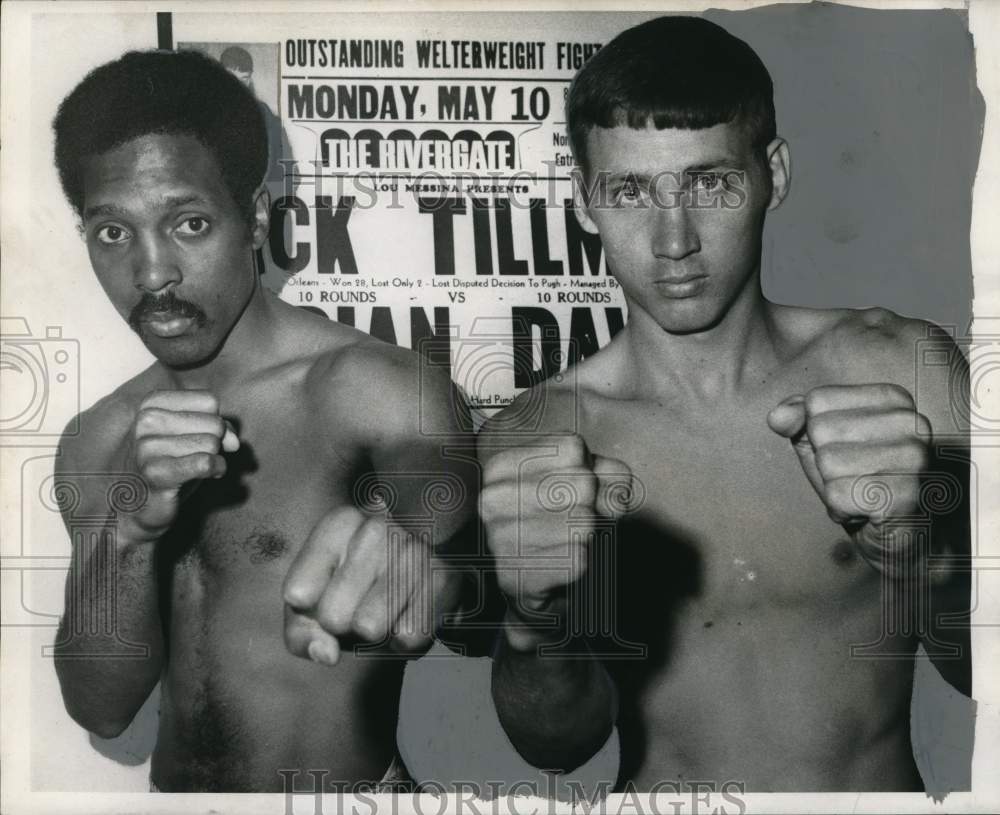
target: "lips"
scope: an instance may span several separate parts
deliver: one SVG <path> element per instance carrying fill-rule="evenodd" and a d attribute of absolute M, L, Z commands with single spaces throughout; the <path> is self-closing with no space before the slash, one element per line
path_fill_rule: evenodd
<path fill-rule="evenodd" d="M 672 299 L 681 299 L 695 296 L 703 290 L 708 276 L 701 274 L 659 279 L 653 282 L 660 294 Z"/>
<path fill-rule="evenodd" d="M 154 313 L 141 320 L 150 332 L 160 338 L 169 338 L 178 336 L 186 332 L 195 322 L 193 317 L 168 312 L 164 313 Z"/>

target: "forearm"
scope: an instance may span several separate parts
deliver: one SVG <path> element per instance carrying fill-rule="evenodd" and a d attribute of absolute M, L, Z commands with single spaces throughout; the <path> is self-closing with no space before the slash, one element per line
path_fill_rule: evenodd
<path fill-rule="evenodd" d="M 579 656 L 583 642 L 572 641 L 540 654 L 541 640 L 529 646 L 521 633 L 512 637 L 505 631 L 500 637 L 495 655 L 492 682 L 493 699 L 503 728 L 518 751 L 528 762 L 542 769 L 568 771 L 586 762 L 608 738 L 616 718 L 617 702 L 613 682 L 598 659 Z M 559 642 L 557 637 L 548 639 L 549 644 Z M 505 627 L 512 625 L 510 615 Z"/>
<path fill-rule="evenodd" d="M 932 560 L 927 569 L 930 599 L 929 618 L 923 634 L 924 649 L 944 679 L 966 696 L 972 695 L 972 679 L 970 617 L 972 600 L 972 572 L 969 561 L 970 541 L 970 524 L 967 504 L 963 502 L 956 511 L 937 520 L 932 535 Z"/>
<path fill-rule="evenodd" d="M 920 524 L 894 522 L 871 536 L 869 563 L 883 575 L 883 590 L 890 595 L 893 607 L 903 610 L 907 618 L 907 627 L 919 637 L 927 654 L 944 679 L 965 695 L 971 695 L 971 664 L 969 618 L 971 594 L 971 575 L 968 563 L 970 532 L 967 502 L 959 501 L 958 507 L 950 512 L 938 514 L 928 513 L 927 522 Z"/>
<path fill-rule="evenodd" d="M 164 644 L 158 604 L 154 543 L 125 541 L 113 527 L 86 534 L 74 543 L 73 559 L 66 584 L 66 605 L 54 648 L 56 669 L 67 710 L 80 725 L 104 737 L 112 737 L 125 729 L 158 681 L 164 658 Z"/>

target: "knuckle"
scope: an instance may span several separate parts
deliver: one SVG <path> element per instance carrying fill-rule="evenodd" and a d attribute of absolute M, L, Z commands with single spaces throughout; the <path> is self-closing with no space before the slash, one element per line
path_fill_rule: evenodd
<path fill-rule="evenodd" d="M 296 576 L 289 575 L 283 586 L 282 593 L 283 602 L 296 614 L 300 613 L 308 607 L 308 603 L 306 593 L 306 589 Z"/>
<path fill-rule="evenodd" d="M 502 517 L 511 505 L 511 497 L 509 488 L 504 484 L 492 484 L 483 488 L 480 493 L 481 514 L 485 520 L 492 520 Z"/>
<path fill-rule="evenodd" d="M 516 528 L 512 528 L 509 524 L 503 524 L 492 521 L 488 521 L 485 535 L 488 548 L 493 555 L 499 557 L 509 557 L 514 549 L 517 539 Z"/>
<path fill-rule="evenodd" d="M 192 467 L 196 475 L 204 476 L 210 474 L 214 469 L 216 457 L 212 454 L 205 452 L 194 453 L 192 460 Z"/>
<path fill-rule="evenodd" d="M 159 404 L 169 391 L 158 389 L 149 392 L 140 402 L 140 410 Z"/>
<path fill-rule="evenodd" d="M 566 461 L 578 462 L 584 459 L 586 451 L 586 446 L 582 437 L 578 433 L 557 440 L 561 460 Z"/>
<path fill-rule="evenodd" d="M 315 623 L 311 618 L 291 612 L 286 611 L 283 636 L 286 649 L 294 656 L 309 659 L 309 647 L 316 637 L 317 629 Z"/>
<path fill-rule="evenodd" d="M 309 539 L 313 545 L 329 550 L 340 550 L 348 544 L 358 526 L 357 518 L 359 514 L 353 507 L 340 507 L 325 514 L 314 527 Z"/>
<path fill-rule="evenodd" d="M 492 495 L 480 494 L 479 514 L 482 521 L 488 524 L 496 522 L 500 517 L 501 509 L 496 498 Z"/>
<path fill-rule="evenodd" d="M 917 442 L 910 445 L 911 454 L 915 468 L 919 470 L 923 470 L 928 468 L 931 462 L 931 457 L 930 452 L 927 445 Z"/>
<path fill-rule="evenodd" d="M 426 641 L 425 636 L 419 632 L 406 629 L 394 631 L 393 642 L 401 650 L 410 652 L 420 650 Z"/>
<path fill-rule="evenodd" d="M 159 428 L 162 419 L 163 413 L 159 408 L 151 407 L 147 407 L 142 409 L 137 413 L 135 422 L 136 432 L 142 434 L 148 434 Z"/>
<path fill-rule="evenodd" d="M 903 387 L 895 383 L 885 383 L 882 387 L 882 392 L 886 398 L 896 400 L 909 406 L 913 406 L 913 400 L 910 391 Z"/>
<path fill-rule="evenodd" d="M 852 484 L 849 479 L 835 479 L 825 484 L 823 488 L 823 498 L 824 502 L 831 511 L 849 514 L 848 510 L 850 509 Z"/>
<path fill-rule="evenodd" d="M 493 484 L 510 478 L 512 473 L 516 472 L 515 457 L 518 451 L 511 449 L 495 453 L 483 466 L 483 484 Z"/>
<path fill-rule="evenodd" d="M 376 641 L 384 638 L 387 628 L 384 614 L 380 614 L 371 609 L 363 609 L 356 613 L 351 621 L 354 632 L 364 639 L 370 641 Z"/>
<path fill-rule="evenodd" d="M 554 470 L 548 474 L 547 479 L 565 480 L 575 484 L 579 483 L 580 485 L 592 484 L 596 482 L 596 476 L 590 468 L 582 465 L 567 465 Z"/>
<path fill-rule="evenodd" d="M 338 604 L 322 602 L 317 610 L 316 617 L 317 621 L 323 629 L 334 634 L 343 634 L 348 633 L 350 629 L 351 615 L 346 613 L 340 608 Z"/>
<path fill-rule="evenodd" d="M 138 468 L 140 477 L 151 486 L 158 486 L 163 479 L 164 475 L 164 469 L 161 461 L 154 459 L 149 459 L 140 462 Z"/>
<path fill-rule="evenodd" d="M 839 457 L 837 451 L 830 445 L 819 447 L 815 450 L 815 459 L 816 465 L 822 475 L 826 476 L 830 472 L 839 464 Z"/>
<path fill-rule="evenodd" d="M 148 436 L 144 436 L 136 440 L 134 447 L 136 460 L 141 464 L 147 462 L 153 454 L 156 443 L 152 437 Z"/>
<path fill-rule="evenodd" d="M 820 448 L 834 442 L 837 436 L 837 428 L 835 422 L 826 415 L 821 414 L 812 418 L 809 422 L 807 431 L 810 439 L 815 447 Z"/>
<path fill-rule="evenodd" d="M 578 581 L 588 572 L 586 558 L 582 556 L 582 553 L 579 553 L 574 556 L 570 557 L 566 567 L 566 575 L 567 583 L 572 583 Z"/>
<path fill-rule="evenodd" d="M 497 578 L 497 585 L 502 594 L 506 596 L 514 596 L 517 592 L 519 588 L 519 583 L 515 575 L 508 570 L 499 570 Z"/>
<path fill-rule="evenodd" d="M 197 447 L 211 453 L 216 453 L 220 447 L 220 438 L 212 434 L 204 433 L 206 434 L 196 434 L 192 439 L 193 444 Z"/>
<path fill-rule="evenodd" d="M 295 657 L 304 658 L 308 658 L 308 640 L 299 632 L 295 630 L 290 630 L 286 627 L 284 634 L 284 640 L 287 651 Z"/>
<path fill-rule="evenodd" d="M 822 412 L 829 399 L 829 391 L 827 387 L 817 387 L 809 391 L 805 394 L 804 403 L 807 414 L 811 415 Z"/>
<path fill-rule="evenodd" d="M 383 519 L 376 517 L 366 517 L 359 526 L 354 537 L 354 542 L 356 546 L 367 551 L 377 550 L 387 542 L 390 529 Z"/>
<path fill-rule="evenodd" d="M 500 490 L 500 485 L 493 483 L 482 486 L 479 493 L 479 498 L 481 505 L 491 507 L 497 503 Z"/>
<path fill-rule="evenodd" d="M 582 469 L 574 479 L 574 484 L 576 488 L 576 504 L 589 506 L 594 504 L 597 498 L 598 488 L 598 482 L 596 476 L 588 470 Z"/>
<path fill-rule="evenodd" d="M 202 391 L 199 395 L 202 401 L 204 399 L 205 408 L 206 412 L 217 412 L 220 408 L 220 403 L 218 397 L 210 391 Z"/>

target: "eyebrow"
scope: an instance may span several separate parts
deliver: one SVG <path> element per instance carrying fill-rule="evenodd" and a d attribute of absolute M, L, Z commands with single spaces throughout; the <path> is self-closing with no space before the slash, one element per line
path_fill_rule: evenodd
<path fill-rule="evenodd" d="M 111 202 L 86 208 L 83 218 L 86 221 L 96 217 L 108 216 L 126 219 L 129 215 L 127 210 L 116 204 Z M 194 193 L 189 195 L 165 196 L 160 200 L 163 207 L 169 209 L 174 209 L 191 204 L 198 204 L 207 205 L 211 202 L 201 196 Z"/>
<path fill-rule="evenodd" d="M 639 183 L 643 183 L 651 181 L 653 176 L 643 173 L 631 171 L 622 171 L 608 174 L 608 179 L 609 183 L 616 183 L 621 181 L 630 180 Z"/>
<path fill-rule="evenodd" d="M 738 169 L 742 166 L 733 156 L 723 155 L 708 159 L 697 164 L 689 166 L 678 172 L 678 175 L 711 171 L 721 168 L 729 168 Z M 639 183 L 647 183 L 663 174 L 671 172 L 664 170 L 652 175 L 642 172 L 624 170 L 609 173 L 607 177 L 609 183 L 614 183 L 626 180 L 633 180 Z"/>
<path fill-rule="evenodd" d="M 106 216 L 125 217 L 127 214 L 124 209 L 112 203 L 102 204 L 86 208 L 83 215 L 84 220 L 89 220 L 95 217 Z"/>
<path fill-rule="evenodd" d="M 728 156 L 721 156 L 716 158 L 685 168 L 684 172 L 688 173 L 708 171 L 722 167 L 728 167 L 739 168 L 740 164 L 734 157 Z"/>

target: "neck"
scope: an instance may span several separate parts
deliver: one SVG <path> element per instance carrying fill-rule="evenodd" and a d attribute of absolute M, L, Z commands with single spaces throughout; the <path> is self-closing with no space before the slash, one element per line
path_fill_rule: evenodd
<path fill-rule="evenodd" d="M 273 316 L 274 305 L 273 298 L 258 281 L 249 301 L 219 350 L 209 361 L 194 367 L 182 369 L 167 368 L 169 378 L 178 389 L 203 389 L 220 391 L 262 366 L 262 361 L 268 358 L 276 340 L 275 331 L 278 322 Z"/>
<path fill-rule="evenodd" d="M 673 400 L 679 397 L 698 402 L 709 402 L 738 394 L 743 388 L 760 381 L 763 375 L 774 367 L 777 358 L 770 307 L 761 292 L 757 275 L 752 275 L 744 290 L 717 324 L 703 331 L 686 334 L 672 334 L 660 327 L 647 312 L 630 307 L 628 323 L 624 331 L 625 354 L 633 374 L 632 380 L 640 393 L 649 396 L 669 394 Z"/>

